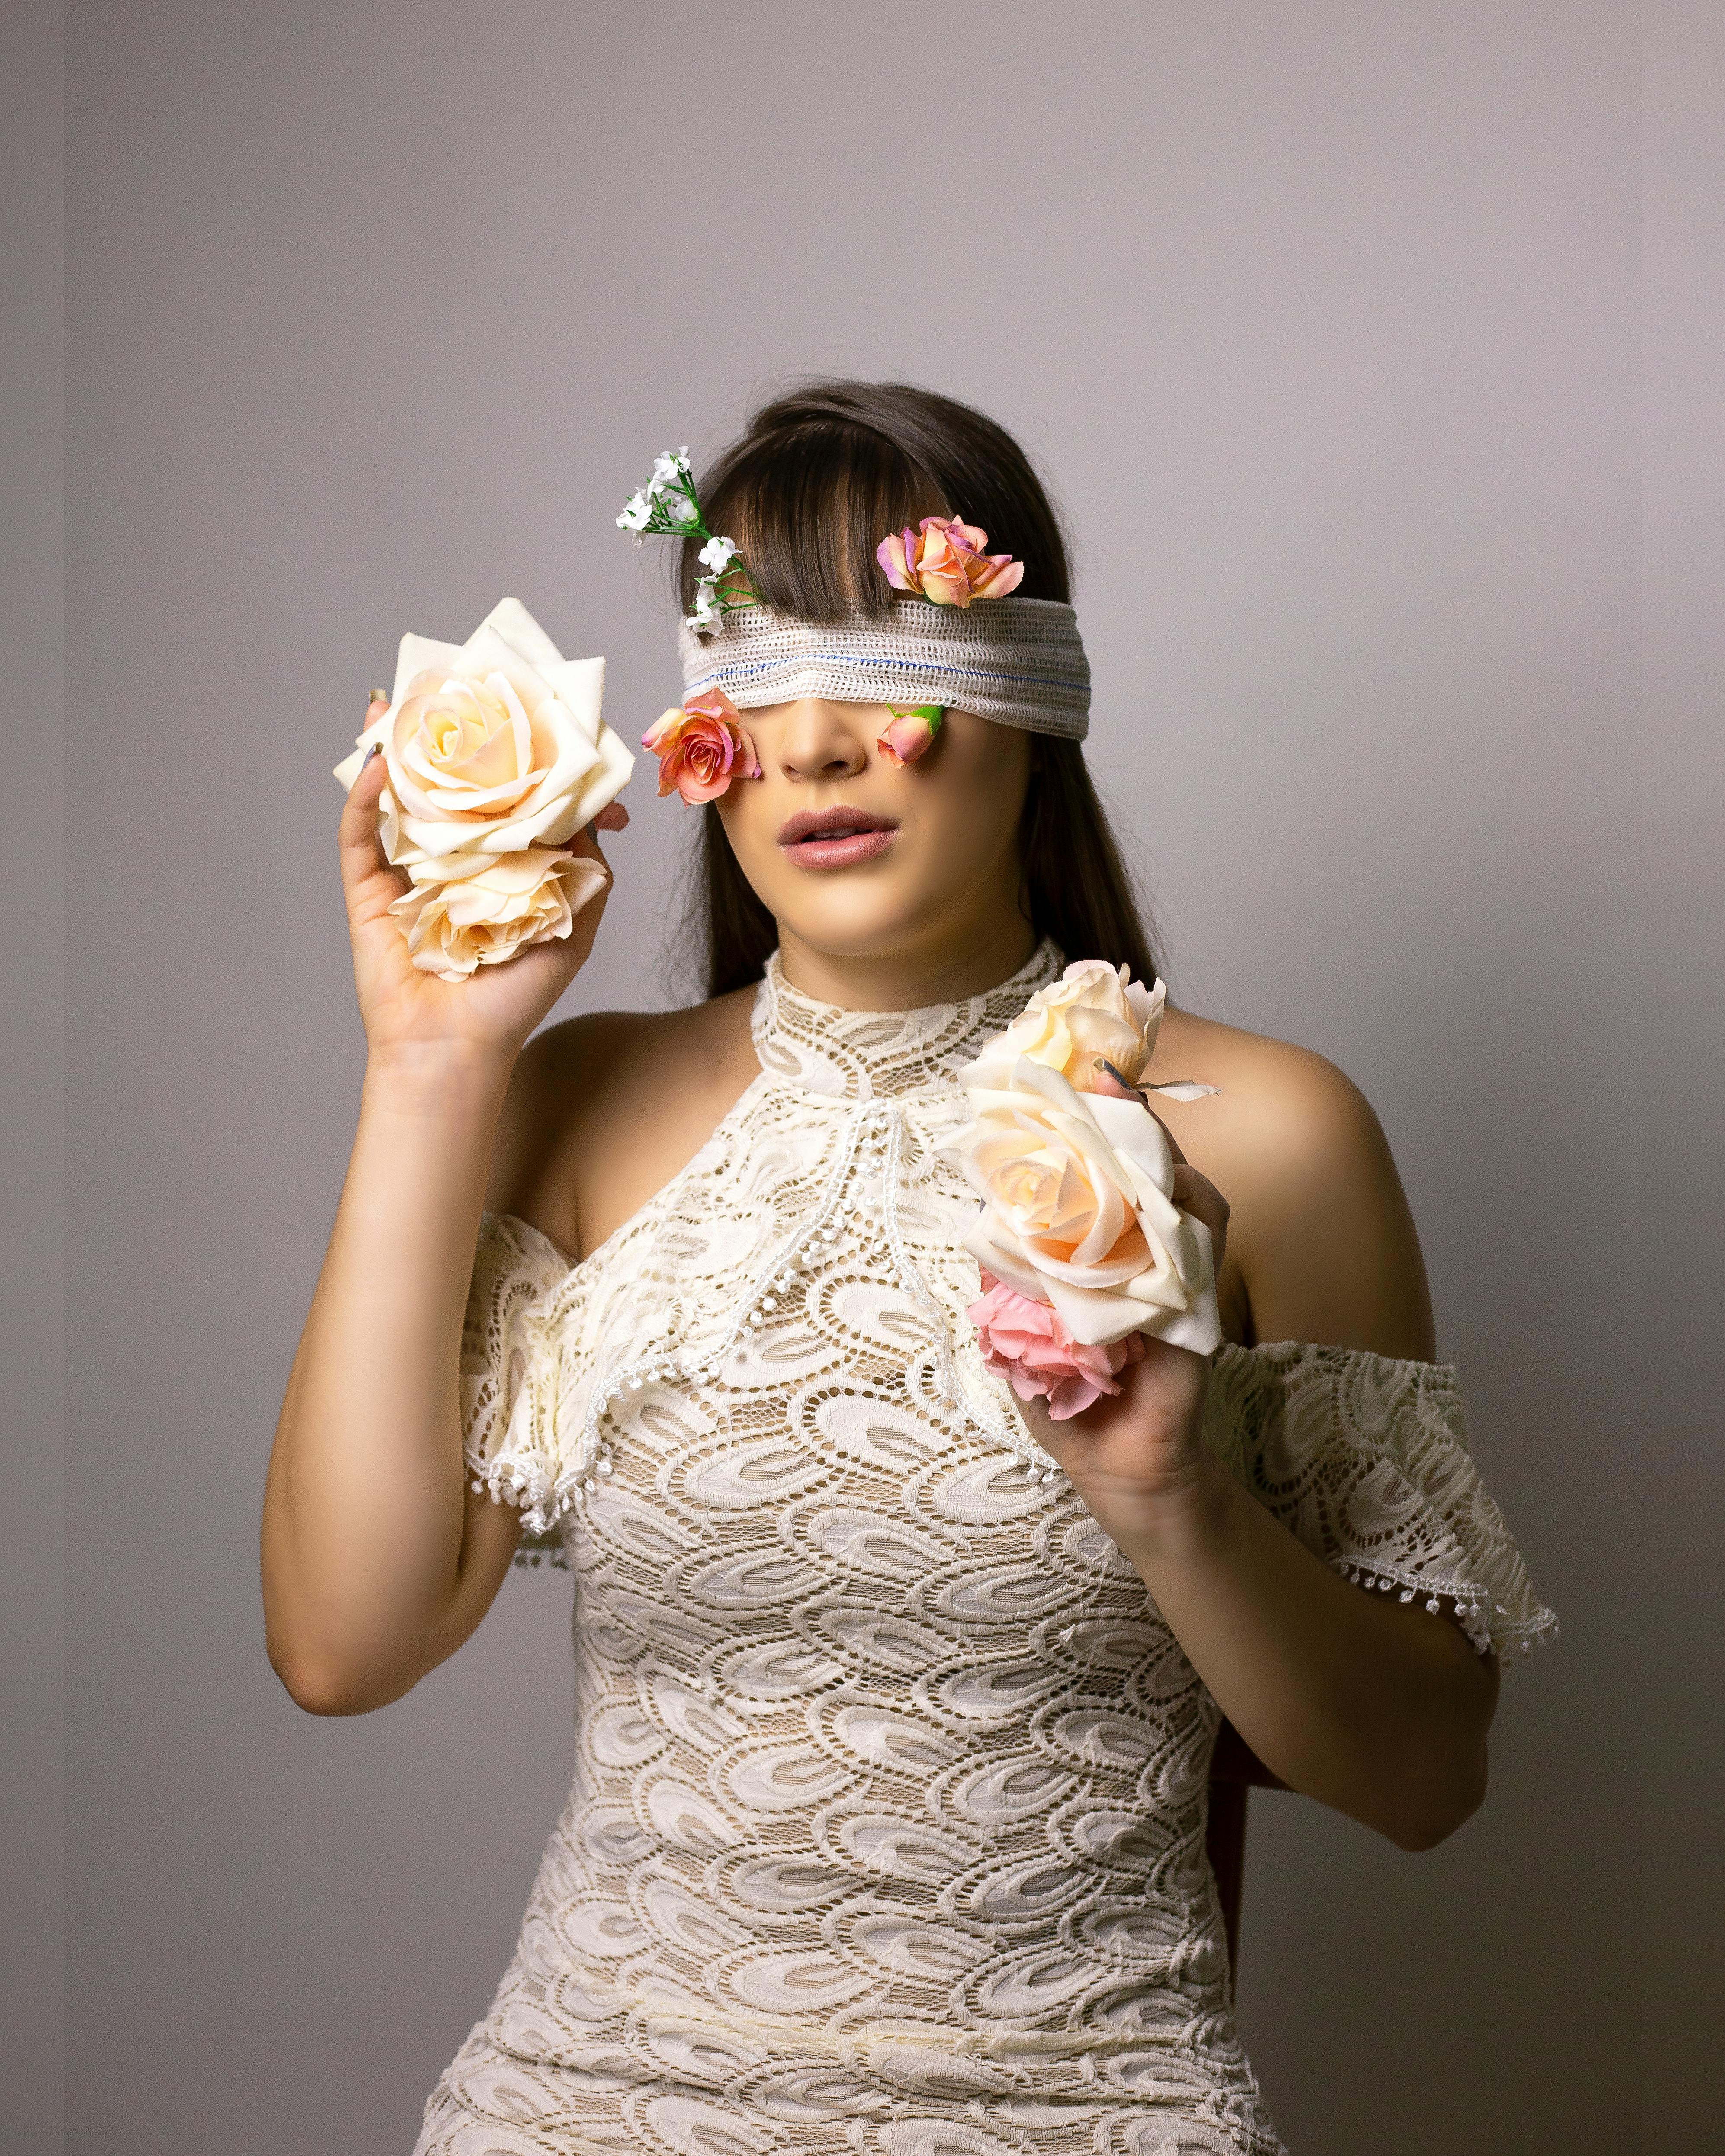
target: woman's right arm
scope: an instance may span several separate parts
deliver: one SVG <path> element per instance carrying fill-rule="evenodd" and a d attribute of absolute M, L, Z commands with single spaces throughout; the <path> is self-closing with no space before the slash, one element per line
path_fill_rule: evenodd
<path fill-rule="evenodd" d="M 453 985 L 413 969 L 389 906 L 407 885 L 383 860 L 375 837 L 382 760 L 374 757 L 351 790 L 339 827 L 341 866 L 368 1054 L 359 1123 L 331 1242 L 291 1373 L 268 1473 L 263 1529 L 263 1578 L 269 1656 L 290 1693 L 308 1712 L 358 1714 L 395 1700 L 458 1648 L 480 1622 L 506 1573 L 519 1532 L 516 1512 L 469 1491 L 463 1469 L 458 1383 L 461 1330 L 492 1149 L 516 1055 L 588 955 L 607 893 L 602 892 L 577 916 L 572 933 Z M 598 821 L 619 829 L 624 814 L 614 808 Z M 577 850 L 598 855 L 589 831 Z"/>

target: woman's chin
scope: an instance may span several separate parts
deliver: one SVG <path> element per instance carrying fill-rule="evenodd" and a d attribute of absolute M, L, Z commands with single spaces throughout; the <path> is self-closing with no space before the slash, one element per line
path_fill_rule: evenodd
<path fill-rule="evenodd" d="M 855 968 L 873 977 L 901 968 L 908 982 L 968 969 L 988 952 L 999 957 L 1002 978 L 1024 954 L 1008 947 L 1032 934 L 1028 923 L 1006 919 L 1014 911 L 1007 899 L 993 915 L 979 916 L 975 906 L 956 904 L 951 893 L 899 904 L 865 903 L 860 891 L 842 903 L 788 906 L 775 913 L 782 947 L 796 948 L 835 968 Z"/>
<path fill-rule="evenodd" d="M 858 918 L 855 915 L 837 916 L 825 911 L 814 914 L 800 912 L 778 916 L 781 940 L 792 940 L 806 950 L 837 963 L 873 965 L 916 958 L 926 950 L 929 941 L 927 922 L 909 919 Z"/>

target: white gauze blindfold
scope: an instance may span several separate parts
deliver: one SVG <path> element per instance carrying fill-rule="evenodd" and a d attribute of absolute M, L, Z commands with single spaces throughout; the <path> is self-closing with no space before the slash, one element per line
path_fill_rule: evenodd
<path fill-rule="evenodd" d="M 849 619 L 835 624 L 812 624 L 753 605 L 728 609 L 711 631 L 698 635 L 685 620 L 679 630 L 685 696 L 718 688 L 739 711 L 808 697 L 901 706 L 940 705 L 1028 731 L 1083 740 L 1089 724 L 1090 670 L 1072 607 L 1063 603 L 1010 597 L 975 601 L 967 608 L 918 600 L 898 600 L 886 616 L 870 615 L 858 605 Z"/>

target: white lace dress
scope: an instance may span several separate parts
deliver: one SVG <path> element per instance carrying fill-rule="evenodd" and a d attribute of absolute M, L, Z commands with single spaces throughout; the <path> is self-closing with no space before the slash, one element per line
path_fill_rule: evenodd
<path fill-rule="evenodd" d="M 966 1116 L 950 1074 L 1060 968 L 1050 946 L 988 995 L 905 1014 L 853 1014 L 811 1002 L 769 968 L 753 1017 L 761 1072 L 687 1169 L 578 1266 L 519 1220 L 488 1216 L 478 1254 L 463 1363 L 472 1472 L 562 1542 L 576 1579 L 577 1768 L 497 1997 L 430 2097 L 418 2156 L 992 2156 L 1008 2150 L 1056 2156 L 1271 2156 L 1281 2147 L 1235 2030 L 1219 1907 L 1204 1846 L 1207 1775 L 1219 1712 L 1131 1568 L 1031 1438 L 1007 1389 L 982 1368 L 963 1311 L 978 1284 L 960 1238 L 977 1205 L 940 1143 Z M 1357 1579 L 1455 1614 L 1480 1644 L 1522 1648 L 1553 1625 L 1469 1460 L 1453 1373 L 1351 1351 L 1290 1345 L 1219 1351 L 1211 1392 L 1210 1441 L 1300 1539 Z"/>

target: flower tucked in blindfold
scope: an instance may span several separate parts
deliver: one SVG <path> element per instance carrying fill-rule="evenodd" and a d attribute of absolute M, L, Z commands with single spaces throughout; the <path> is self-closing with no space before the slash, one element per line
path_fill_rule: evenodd
<path fill-rule="evenodd" d="M 703 634 L 713 632 L 728 610 L 758 603 L 758 596 L 749 583 L 734 541 L 710 531 L 699 501 L 686 447 L 660 453 L 646 484 L 630 495 L 615 522 L 633 535 L 638 545 L 644 533 L 704 541 L 697 554 L 701 570 L 688 621 L 691 628 Z"/>
<path fill-rule="evenodd" d="M 891 721 L 877 738 L 876 746 L 886 762 L 901 767 L 919 759 L 932 744 L 944 716 L 944 707 L 935 705 L 910 707 L 888 705 Z"/>
<path fill-rule="evenodd" d="M 882 540 L 876 550 L 877 559 L 890 583 L 896 589 L 915 593 L 931 603 L 967 608 L 973 598 L 1004 598 L 1021 583 L 1024 567 L 1009 554 L 988 555 L 986 531 L 953 518 L 931 516 L 923 518 L 916 532 L 906 528 Z"/>
<path fill-rule="evenodd" d="M 643 747 L 660 758 L 658 793 L 662 798 L 675 790 L 687 803 L 698 804 L 716 799 L 726 791 L 733 778 L 758 778 L 762 773 L 752 743 L 729 698 L 716 689 L 691 698 L 683 707 L 670 709 L 642 737 Z"/>

